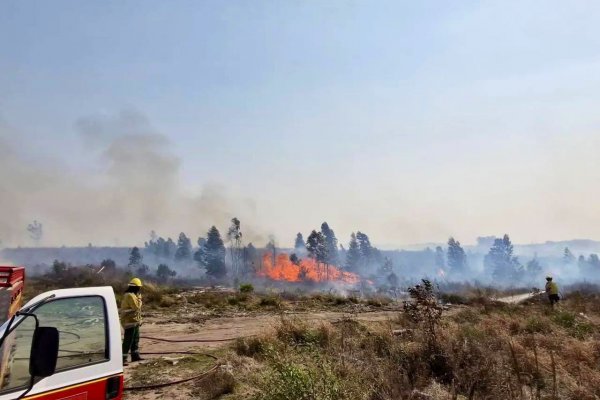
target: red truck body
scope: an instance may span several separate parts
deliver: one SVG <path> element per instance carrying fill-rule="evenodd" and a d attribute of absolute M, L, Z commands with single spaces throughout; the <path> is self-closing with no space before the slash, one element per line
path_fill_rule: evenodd
<path fill-rule="evenodd" d="M 123 395 L 123 372 L 121 346 L 121 332 L 117 305 L 112 287 L 97 287 L 54 290 L 38 295 L 21 308 L 25 278 L 25 267 L 0 266 L 0 400 L 13 400 L 26 393 L 24 399 L 53 400 L 121 400 Z M 48 356 L 46 351 L 36 352 L 33 345 L 38 326 L 42 329 L 53 329 L 57 332 L 56 345 L 58 355 Z M 36 357 L 48 359 L 54 357 L 56 369 L 31 385 L 31 364 Z"/>

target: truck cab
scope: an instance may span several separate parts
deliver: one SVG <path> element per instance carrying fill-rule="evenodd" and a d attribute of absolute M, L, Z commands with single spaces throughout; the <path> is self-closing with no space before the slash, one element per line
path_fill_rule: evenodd
<path fill-rule="evenodd" d="M 49 291 L 35 297 L 0 326 L 0 400 L 18 399 L 63 400 L 104 400 L 121 399 L 123 391 L 123 370 L 121 348 L 121 334 L 117 304 L 112 287 L 93 287 Z"/>

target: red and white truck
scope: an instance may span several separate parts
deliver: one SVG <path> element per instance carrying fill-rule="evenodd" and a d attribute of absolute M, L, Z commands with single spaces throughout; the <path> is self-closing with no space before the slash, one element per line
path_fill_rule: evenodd
<path fill-rule="evenodd" d="M 50 291 L 39 295 L 32 299 L 23 307 L 19 307 L 25 282 L 25 272 L 23 267 L 0 267 L 0 322 L 6 319 L 0 327 L 0 400 L 19 399 L 62 400 L 102 400 L 123 399 L 123 371 L 121 345 L 121 332 L 117 304 L 112 287 L 73 288 Z"/>

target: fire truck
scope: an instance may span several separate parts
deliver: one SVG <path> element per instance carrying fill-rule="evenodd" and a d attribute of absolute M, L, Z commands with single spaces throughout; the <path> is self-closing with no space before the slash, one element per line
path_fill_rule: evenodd
<path fill-rule="evenodd" d="M 79 288 L 55 290 L 38 295 L 21 308 L 21 302 L 25 281 L 25 268 L 0 266 L 0 378 L 0 400 L 19 399 L 58 400 L 102 400 L 123 399 L 123 371 L 121 347 L 121 334 L 117 304 L 112 287 Z"/>

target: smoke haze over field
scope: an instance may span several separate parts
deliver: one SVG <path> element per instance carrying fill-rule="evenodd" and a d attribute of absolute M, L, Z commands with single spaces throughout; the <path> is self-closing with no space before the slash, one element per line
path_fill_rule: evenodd
<path fill-rule="evenodd" d="M 129 1 L 86 2 L 0 1 L 0 121 L 0 239 L 6 245 L 33 245 L 25 228 L 36 219 L 44 225 L 40 245 L 142 245 L 151 229 L 174 240 L 181 230 L 194 240 L 214 224 L 224 233 L 231 217 L 240 218 L 245 241 L 263 245 L 272 234 L 281 246 L 290 245 L 297 232 L 308 233 L 325 221 L 334 227 L 341 243 L 347 244 L 351 231 L 366 231 L 380 248 L 390 249 L 413 243 L 445 243 L 450 235 L 473 246 L 477 236 L 510 234 L 515 243 L 541 243 L 547 240 L 600 239 L 600 156 L 600 118 L 597 111 L 600 94 L 600 2 L 529 1 L 443 2 L 438 1 L 322 2 L 249 2 Z"/>
<path fill-rule="evenodd" d="M 227 223 L 233 216 L 232 210 L 247 221 L 253 221 L 253 203 L 228 196 L 226 189 L 216 184 L 205 186 L 198 196 L 185 192 L 180 183 L 180 160 L 172 153 L 168 138 L 154 130 L 142 114 L 132 111 L 124 111 L 115 116 L 97 116 L 81 118 L 76 125 L 86 145 L 85 154 L 97 161 L 93 170 L 75 170 L 67 168 L 62 158 L 36 160 L 14 143 L 15 133 L 4 124 L 0 129 L 0 189 L 4 194 L 0 200 L 0 230 L 4 244 L 30 244 L 24 227 L 34 219 L 42 221 L 44 228 L 43 245 L 52 245 L 119 244 L 128 245 L 145 240 L 151 229 L 174 238 L 181 230 L 198 235 L 204 234 L 210 225 Z M 246 231 L 249 239 L 262 239 L 248 224 Z"/>

